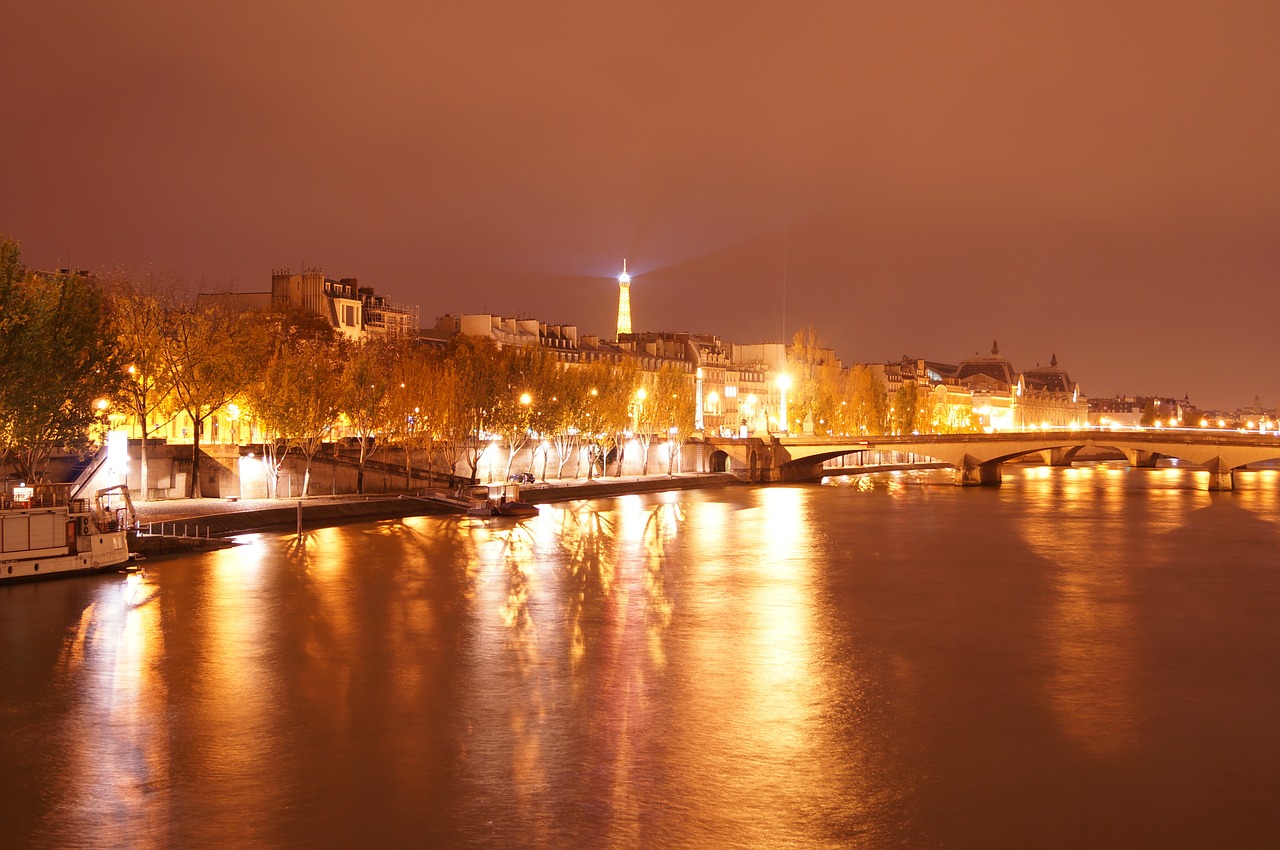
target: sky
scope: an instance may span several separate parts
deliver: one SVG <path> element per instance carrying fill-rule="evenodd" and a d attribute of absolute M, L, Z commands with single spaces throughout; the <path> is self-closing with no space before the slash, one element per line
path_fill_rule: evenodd
<path fill-rule="evenodd" d="M 447 312 L 529 317 L 612 337 L 622 259 L 628 259 L 634 329 L 708 332 L 735 342 L 781 341 L 809 326 L 847 363 L 918 357 L 951 363 L 998 345 L 1019 369 L 1057 358 L 1088 395 L 1169 394 L 1208 408 L 1280 403 L 1274 352 L 1280 305 L 1280 108 L 1280 3 L 1266 2 L 692 2 L 229 2 L 211 3 L 51 0 L 9 8 L 0 41 L 0 232 L 21 240 L 28 267 L 164 270 L 208 291 L 269 290 L 272 268 L 321 267 L 329 277 L 356 277 L 397 303 L 418 304 L 425 325 Z"/>

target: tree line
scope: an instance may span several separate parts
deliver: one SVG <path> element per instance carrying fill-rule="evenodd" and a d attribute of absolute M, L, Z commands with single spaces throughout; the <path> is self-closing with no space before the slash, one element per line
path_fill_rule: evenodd
<path fill-rule="evenodd" d="M 407 490 L 418 472 L 466 468 L 474 480 L 485 448 L 496 442 L 506 447 L 508 475 L 513 456 L 529 448 L 544 476 L 563 477 L 568 461 L 586 455 L 589 476 L 606 474 L 611 462 L 619 475 L 628 443 L 636 441 L 646 475 L 654 439 L 666 447 L 667 473 L 695 425 L 693 378 L 674 362 L 647 374 L 631 359 L 565 365 L 540 346 L 499 348 L 488 339 L 457 335 L 444 346 L 393 337 L 356 342 L 340 337 L 326 319 L 298 309 L 232 310 L 215 300 L 192 299 L 171 282 L 119 274 L 96 279 L 72 273 L 36 274 L 22 266 L 19 243 L 0 236 L 0 458 L 26 480 L 41 481 L 54 448 L 86 452 L 106 433 L 102 406 L 126 411 L 141 433 L 142 480 L 147 481 L 148 442 L 181 415 L 193 426 L 188 496 L 200 496 L 201 443 L 215 414 L 235 404 L 261 448 L 271 495 L 287 454 L 304 460 L 304 493 L 309 487 L 312 461 L 340 428 L 355 448 L 357 491 L 363 492 L 366 464 L 375 448 L 402 452 Z M 867 365 L 839 368 L 810 329 L 797 332 L 786 354 L 792 379 L 787 430 L 800 432 L 808 419 L 817 433 L 843 435 L 973 430 L 973 420 L 908 379 L 890 397 L 881 378 Z"/>
<path fill-rule="evenodd" d="M 694 407 L 691 376 L 672 364 L 646 377 L 634 361 L 563 364 L 542 347 L 497 347 L 491 340 L 457 335 L 445 346 L 391 338 L 355 342 L 339 336 L 325 319 L 294 308 L 242 311 L 182 296 L 175 288 L 121 278 L 98 282 L 77 274 L 38 275 L 23 268 L 17 242 L 0 239 L 0 451 L 22 478 L 39 482 L 54 448 L 86 451 L 102 437 L 104 405 L 126 410 L 141 432 L 142 479 L 147 479 L 147 442 L 182 414 L 190 420 L 193 436 L 188 496 L 200 496 L 200 448 L 210 418 L 234 403 L 261 446 L 271 495 L 286 454 L 296 453 L 304 459 L 304 494 L 309 487 L 312 460 L 341 426 L 357 450 L 357 490 L 363 493 L 365 465 L 375 447 L 402 450 L 407 488 L 415 478 L 414 457 L 426 457 L 426 471 L 467 468 L 473 481 L 486 446 L 497 441 L 506 446 L 508 474 L 513 456 L 532 442 L 545 474 L 563 475 L 568 460 L 585 451 L 589 476 L 606 474 L 610 462 L 620 471 L 629 437 L 642 443 L 647 474 L 649 444 L 656 434 L 669 443 L 668 473 L 677 450 L 693 431 Z"/>
<path fill-rule="evenodd" d="M 917 380 L 908 378 L 890 395 L 884 382 L 868 364 L 856 364 L 844 369 L 835 363 L 813 328 L 796 331 L 787 352 L 788 367 L 794 381 L 789 397 L 787 430 L 802 431 L 807 417 L 816 433 L 830 435 L 863 435 L 972 432 L 978 430 L 971 406 L 951 404 Z"/>

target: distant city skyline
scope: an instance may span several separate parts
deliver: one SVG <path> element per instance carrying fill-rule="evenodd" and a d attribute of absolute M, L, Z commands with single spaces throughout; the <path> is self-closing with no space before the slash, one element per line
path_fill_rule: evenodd
<path fill-rule="evenodd" d="M 421 308 L 424 325 L 441 312 L 524 314 L 610 336 L 616 325 L 620 257 L 628 257 L 633 328 L 704 332 L 742 341 L 784 340 L 809 325 L 847 362 L 922 357 L 957 361 L 996 339 L 1020 369 L 1058 357 L 1090 396 L 1158 393 L 1221 409 L 1280 400 L 1270 319 L 1279 312 L 1280 115 L 1267 108 L 1280 64 L 1271 42 L 1280 25 L 1280 6 L 1240 0 L 1207 7 L 1120 3 L 1035 6 L 1005 0 L 963 5 L 711 3 L 614 8 L 555 4 L 491 12 L 469 6 L 352 10 L 345 5 L 160 8 L 73 0 L 55 7 L 27 4 L 8 13 L 14 38 L 0 57 L 13 131 L 0 138 L 0 231 L 21 240 L 29 267 L 171 268 L 201 289 L 265 290 L 273 268 L 315 266 Z"/>

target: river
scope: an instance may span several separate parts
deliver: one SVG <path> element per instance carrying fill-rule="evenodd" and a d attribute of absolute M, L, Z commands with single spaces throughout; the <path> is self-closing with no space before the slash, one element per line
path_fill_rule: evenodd
<path fill-rule="evenodd" d="M 236 549 L 154 562 L 141 576 L 105 575 L 0 588 L 0 846 L 17 848 L 412 847 L 518 848 L 925 848 L 1280 847 L 1280 470 L 1241 473 L 1234 493 L 1206 493 L 1202 472 L 1102 464 L 1065 469 L 1007 467 L 1001 488 L 954 488 L 947 472 L 882 474 L 822 485 L 721 488 L 549 505 L 527 522 L 417 518 L 244 538 Z"/>

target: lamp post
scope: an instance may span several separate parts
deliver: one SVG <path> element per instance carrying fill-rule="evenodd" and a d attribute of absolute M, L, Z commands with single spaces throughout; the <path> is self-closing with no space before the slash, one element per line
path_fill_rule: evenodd
<path fill-rule="evenodd" d="M 704 429 L 703 392 L 703 387 L 704 373 L 702 368 L 698 367 L 696 371 L 696 380 L 695 384 L 696 392 L 696 407 L 695 430 L 701 433 Z"/>
<path fill-rule="evenodd" d="M 789 432 L 789 425 L 787 417 L 787 391 L 790 387 L 792 383 L 791 377 L 785 373 L 781 373 L 777 379 L 777 385 L 780 391 L 780 404 L 779 408 L 780 430 L 785 433 Z"/>
<path fill-rule="evenodd" d="M 523 391 L 518 400 L 521 407 L 521 420 L 520 424 L 523 428 L 525 436 L 522 440 L 522 444 L 527 441 L 531 433 L 531 406 L 532 398 L 531 394 Z M 514 458 L 514 442 L 512 442 L 513 450 L 509 457 L 507 475 L 510 476 Z M 532 472 L 533 466 L 532 449 L 529 468 Z"/>

